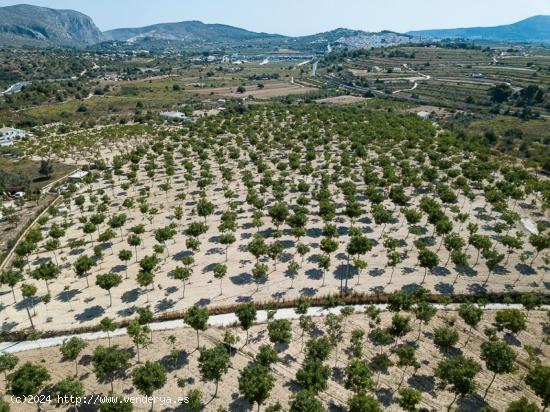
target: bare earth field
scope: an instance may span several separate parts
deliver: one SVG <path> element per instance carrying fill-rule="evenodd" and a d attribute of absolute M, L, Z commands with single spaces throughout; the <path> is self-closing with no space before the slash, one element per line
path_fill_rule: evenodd
<path fill-rule="evenodd" d="M 343 96 L 339 96 L 321 99 L 316 100 L 317 103 L 328 104 L 354 104 L 363 102 L 368 100 L 370 99 L 356 96 L 346 95 L 341 95 Z"/>
<path fill-rule="evenodd" d="M 237 93 L 237 87 L 231 87 L 209 88 L 195 90 L 196 93 L 201 94 L 212 94 L 221 96 L 237 98 L 241 97 L 252 97 L 256 99 L 268 99 L 274 97 L 279 97 L 294 94 L 301 94 L 316 91 L 317 88 L 304 86 L 297 84 L 292 84 L 288 82 L 265 82 L 263 90 L 252 85 L 246 87 L 246 92 L 242 93 Z"/>
<path fill-rule="evenodd" d="M 85 185 L 41 228 L 44 238 L 23 269 L 29 274 L 42 263 L 52 261 L 60 266 L 61 272 L 58 278 L 48 284 L 51 300 L 47 305 L 38 298 L 47 293 L 45 283 L 26 275 L 25 282 L 39 287 L 35 299 L 23 299 L 17 286 L 15 304 L 7 285 L 2 288 L 3 309 L 0 316 L 3 332 L 30 328 L 26 307 L 33 315 L 34 326 L 41 330 L 64 330 L 97 325 L 102 317 L 109 316 L 117 320 L 132 319 L 137 308 L 149 305 L 156 316 L 176 311 L 180 312 L 191 306 L 229 306 L 249 301 L 260 302 L 291 300 L 300 296 L 321 297 L 338 292 L 349 273 L 348 287 L 353 291 L 372 294 L 402 289 L 412 290 L 421 285 L 433 292 L 445 295 L 516 291 L 547 291 L 549 270 L 543 259 L 544 253 L 537 254 L 532 246 L 525 240 L 523 256 L 517 251 L 510 252 L 500 243 L 492 225 L 498 221 L 498 215 L 480 189 L 472 188 L 474 196 L 469 198 L 458 192 L 454 212 L 446 211 L 451 216 L 458 211 L 467 213 L 468 219 L 463 223 L 454 220 L 453 231 L 466 240 L 465 251 L 469 257 L 467 267 L 458 267 L 452 263 L 449 252 L 424 215 L 418 225 L 421 229 L 418 234 L 411 234 L 404 216 L 388 198 L 383 203 L 393 216 L 387 224 L 376 224 L 370 213 L 372 205 L 366 196 L 357 196 L 364 213 L 354 223 L 374 244 L 366 256 L 368 268 L 358 271 L 345 251 L 349 241 L 350 220 L 345 215 L 346 199 L 334 183 L 330 184 L 337 212 L 334 222 L 338 229 L 337 248 L 325 273 L 319 269 L 318 263 L 324 223 L 317 214 L 318 202 L 312 198 L 305 234 L 298 241 L 285 224 L 281 225 L 282 235 L 276 239 L 271 238 L 275 228 L 266 210 L 258 228 L 254 227 L 253 208 L 246 202 L 247 190 L 240 178 L 239 159 L 224 159 L 221 165 L 214 162 L 211 167 L 212 182 L 205 190 L 205 196 L 214 206 L 213 213 L 204 219 L 196 215 L 199 192 L 196 179 L 186 179 L 185 160 L 190 159 L 193 171 L 191 176 L 200 176 L 196 154 L 185 155 L 174 152 L 174 176 L 168 176 L 163 168 L 158 168 L 150 179 L 142 166 L 137 172 L 134 188 L 124 174 L 107 179 L 101 176 L 93 183 Z M 152 255 L 156 244 L 155 230 L 171 224 L 176 229 L 173 238 L 161 244 L 166 250 L 157 254 L 158 262 L 153 274 L 153 284 L 141 288 L 137 281 L 141 258 Z M 268 275 L 259 281 L 254 279 L 253 270 L 256 260 L 247 248 L 257 232 L 270 244 L 278 240 L 284 249 L 273 260 L 264 255 L 259 261 L 268 265 Z M 506 256 L 491 273 L 476 249 L 468 243 L 468 222 L 478 226 L 479 233 L 493 239 L 494 249 Z M 220 242 L 221 215 L 230 209 L 231 204 L 236 205 L 237 217 L 234 243 L 225 248 Z M 519 216 L 536 221 L 548 218 L 548 212 L 539 212 L 533 195 L 522 200 L 508 203 Z M 413 242 L 422 238 L 439 257 L 439 262 L 430 272 L 419 266 L 417 249 Z M 83 223 L 94 214 L 98 198 L 104 198 L 106 220 L 92 233 L 83 233 Z M 205 221 L 209 229 L 198 237 L 200 244 L 196 253 L 185 246 L 189 236 L 185 233 L 190 223 Z M 103 254 L 95 259 L 96 264 L 81 277 L 76 276 L 73 263 L 81 256 L 92 256 L 98 244 Z M 122 284 L 111 289 L 112 307 L 107 292 L 96 285 L 96 276 L 111 272 L 122 276 Z M 114 230 L 114 239 L 104 242 L 98 241 L 98 236 L 109 229 L 108 218 L 123 212 L 127 218 L 123 226 Z M 386 235 L 398 240 L 397 251 L 403 260 L 393 269 L 389 266 L 384 241 Z M 193 256 L 192 275 L 185 284 L 174 278 L 174 271 L 186 256 Z M 67 227 L 55 251 L 46 251 L 44 247 L 53 224 Z M 127 241 L 135 225 L 144 225 L 140 246 L 130 246 Z M 272 167 L 287 156 L 285 149 L 273 147 L 270 158 L 264 159 Z M 117 146 L 101 147 L 101 154 L 107 159 L 129 147 L 120 141 Z M 404 190 L 410 198 L 409 207 L 418 207 L 421 196 L 410 186 Z M 292 171 L 283 177 L 288 187 L 294 187 L 304 177 Z M 295 205 L 302 193 L 290 189 L 284 196 L 284 204 Z M 510 234 L 518 233 L 525 239 L 530 235 L 518 220 L 510 229 Z M 221 281 L 215 278 L 214 270 L 217 264 L 227 264 L 227 274 Z M 148 209 L 142 212 L 137 202 L 146 186 L 151 190 L 145 197 Z M 323 152 L 318 149 L 318 155 L 312 166 L 319 171 L 324 167 Z M 121 250 L 130 250 L 133 255 L 127 263 L 117 257 Z M 222 166 L 235 172 L 230 181 L 222 178 Z M 309 250 L 302 258 L 297 252 L 297 243 L 308 245 Z M 367 188 L 359 174 L 353 177 L 359 191 Z M 84 203 L 81 208 L 74 203 L 77 195 L 83 195 Z M 276 200 L 266 192 L 267 210 Z M 298 262 L 299 268 L 296 272 L 288 269 L 291 261 Z M 182 219 L 175 218 L 175 209 L 178 205 L 182 210 Z M 130 208 L 122 205 L 127 198 L 135 202 Z M 330 145 L 337 148 L 338 137 L 333 135 Z M 84 242 L 82 246 L 70 246 L 76 239 Z M 299 123 L 282 128 L 286 133 Z M 315 184 L 315 178 L 305 177 L 309 182 Z M 380 156 L 372 151 L 372 160 Z M 181 133 L 176 128 L 169 133 Z M 163 157 L 155 155 L 159 163 Z M 215 116 L 204 121 L 215 121 Z"/>
<path fill-rule="evenodd" d="M 545 322 L 546 312 L 530 312 L 527 331 L 520 333 L 517 337 L 505 336 L 518 355 L 518 368 L 514 373 L 497 376 L 485 400 L 481 398 L 492 377 L 492 373 L 487 371 L 479 357 L 480 345 L 487 340 L 482 331 L 493 322 L 494 312 L 486 311 L 478 329 L 473 331 L 465 348 L 468 337 L 468 328 L 454 312 L 440 311 L 419 334 L 418 323 L 413 320 L 413 331 L 399 341 L 399 345 L 414 345 L 420 366 L 416 371 L 395 366 L 390 367 L 387 373 L 380 374 L 377 388 L 373 392 L 387 411 L 402 411 L 396 403 L 398 383 L 403 381 L 401 387 L 409 386 L 422 391 L 423 400 L 419 406 L 433 412 L 446 410 L 453 397 L 451 393 L 437 389 L 432 370 L 438 362 L 447 356 L 460 353 L 473 358 L 483 366 L 475 380 L 478 385 L 477 394 L 458 400 L 456 406 L 462 411 L 475 411 L 488 404 L 502 412 L 511 401 L 524 396 L 538 404 L 537 397 L 520 381 L 526 372 L 527 356 L 520 346 L 529 345 L 540 347 L 541 324 Z M 168 371 L 167 384 L 153 395 L 172 399 L 174 403 L 155 404 L 154 411 L 177 411 L 186 410 L 184 406 L 176 404 L 176 398 L 185 396 L 193 387 L 202 390 L 206 411 L 216 411 L 220 406 L 232 411 L 250 411 L 248 402 L 240 396 L 238 386 L 239 371 L 253 360 L 261 344 L 269 343 L 265 325 L 255 325 L 250 331 L 249 346 L 243 347 L 245 333 L 239 328 L 230 328 L 242 341 L 235 346 L 240 350 L 233 354 L 229 371 L 221 379 L 217 398 L 211 399 L 214 392 L 214 383 L 201 381 L 198 369 L 198 354 L 195 333 L 188 329 L 154 333 L 153 342 L 148 348 L 140 349 L 141 361 L 151 360 L 161 362 Z M 345 320 L 345 332 L 337 351 L 333 350 L 326 364 L 332 367 L 332 375 L 328 390 L 320 393 L 319 398 L 331 410 L 342 410 L 352 393 L 343 387 L 343 375 L 349 356 L 351 330 L 360 329 L 365 331 L 367 336 L 372 329 L 365 314 L 354 314 Z M 266 405 L 279 401 L 285 406 L 298 387 L 293 377 L 304 361 L 301 334 L 298 324 L 294 321 L 292 343 L 278 347 L 280 361 L 272 366 L 276 380 L 275 386 Z M 50 371 L 52 384 L 74 374 L 74 363 L 63 362 L 58 347 L 19 353 L 20 364 L 28 360 L 44 366 Z M 108 341 L 92 341 L 84 351 L 79 362 L 79 378 L 87 389 L 86 395 L 107 395 L 111 385 L 96 381 L 90 356 L 97 345 L 108 346 Z M 433 345 L 433 329 L 453 322 L 461 337 L 455 349 L 445 355 Z M 125 376 L 115 380 L 115 393 L 127 396 L 139 396 L 132 384 L 130 367 Z M 223 340 L 224 329 L 211 328 L 200 334 L 200 344 L 209 348 Z M 363 346 L 365 359 L 370 359 L 382 350 L 389 354 L 392 361 L 397 362 L 393 344 L 383 348 L 375 347 L 366 337 Z M 168 356 L 172 347 L 167 340 L 168 335 L 176 335 L 175 347 L 181 352 L 176 363 Z M 128 337 L 116 337 L 110 342 L 134 352 L 136 350 Z M 314 318 L 317 328 L 315 335 L 325 334 L 324 318 Z M 391 320 L 391 312 L 382 312 L 380 327 L 388 326 Z M 14 412 L 26 412 L 32 409 L 27 405 L 11 404 Z M 543 364 L 548 362 L 548 346 L 542 345 L 540 355 Z M 134 410 L 141 411 L 150 410 L 150 405 L 134 404 Z M 45 411 L 63 410 L 51 405 L 42 405 Z M 183 389 L 177 386 L 178 378 L 186 383 Z M 136 366 L 136 357 L 130 363 Z M 3 381 L 0 388 L 4 392 Z M 80 410 L 89 410 L 83 406 Z"/>

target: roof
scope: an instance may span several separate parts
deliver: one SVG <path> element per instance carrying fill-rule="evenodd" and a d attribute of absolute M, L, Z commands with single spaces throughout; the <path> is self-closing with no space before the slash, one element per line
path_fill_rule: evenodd
<path fill-rule="evenodd" d="M 69 179 L 79 179 L 84 177 L 89 173 L 86 171 L 80 170 L 75 172 L 69 176 Z"/>
<path fill-rule="evenodd" d="M 164 117 L 174 118 L 185 119 L 191 119 L 191 117 L 182 112 L 161 112 L 160 115 Z"/>

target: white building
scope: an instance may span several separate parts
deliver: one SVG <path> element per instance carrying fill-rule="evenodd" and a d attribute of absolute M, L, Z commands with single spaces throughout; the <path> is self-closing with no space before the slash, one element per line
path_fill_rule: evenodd
<path fill-rule="evenodd" d="M 88 175 L 88 173 L 87 171 L 79 170 L 77 171 L 76 171 L 68 177 L 68 180 L 72 182 L 78 182 Z"/>
<path fill-rule="evenodd" d="M 23 138 L 27 136 L 27 132 L 18 129 L 10 128 L 0 128 L 0 146 L 4 147 L 13 145 L 15 140 L 18 139 Z"/>
<path fill-rule="evenodd" d="M 160 116 L 169 119 L 178 119 L 187 121 L 191 121 L 193 117 L 188 116 L 184 113 L 180 112 L 162 112 L 161 111 Z"/>

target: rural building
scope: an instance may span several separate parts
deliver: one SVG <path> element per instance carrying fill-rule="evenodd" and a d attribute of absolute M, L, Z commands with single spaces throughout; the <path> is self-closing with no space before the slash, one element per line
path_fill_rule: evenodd
<path fill-rule="evenodd" d="M 72 182 L 80 182 L 84 177 L 88 175 L 88 173 L 87 171 L 79 170 L 77 171 L 76 171 L 72 174 L 68 176 L 68 180 Z"/>
<path fill-rule="evenodd" d="M 23 138 L 27 136 L 27 132 L 18 129 L 12 128 L 0 128 L 0 146 L 4 147 L 13 145 L 15 140 L 18 139 Z"/>
<path fill-rule="evenodd" d="M 184 113 L 180 112 L 161 112 L 160 115 L 162 117 L 173 120 L 177 119 L 181 120 L 190 121 L 192 120 L 192 117 L 188 116 Z"/>

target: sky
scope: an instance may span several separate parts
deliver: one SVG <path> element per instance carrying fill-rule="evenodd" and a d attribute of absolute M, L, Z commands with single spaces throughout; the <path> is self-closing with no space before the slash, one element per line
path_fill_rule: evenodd
<path fill-rule="evenodd" d="M 391 30 L 399 32 L 422 29 L 488 26 L 512 23 L 531 16 L 542 14 L 550 15 L 550 0 L 274 0 L 23 0 L 23 3 L 61 9 L 73 9 L 89 15 L 101 30 L 125 27 L 138 27 L 158 23 L 191 20 L 198 20 L 208 23 L 223 23 L 255 31 L 297 36 L 327 31 L 340 27 L 370 31 Z M 22 1 L 0 0 L 0 7 L 21 3 Z"/>

